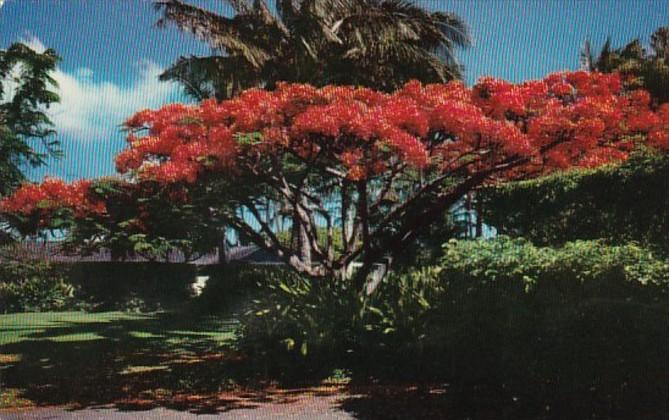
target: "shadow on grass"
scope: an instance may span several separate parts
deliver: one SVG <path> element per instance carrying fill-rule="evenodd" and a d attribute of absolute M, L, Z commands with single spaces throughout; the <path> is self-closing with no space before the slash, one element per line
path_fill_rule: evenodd
<path fill-rule="evenodd" d="M 594 418 L 647 419 L 666 418 L 667 400 L 644 404 L 652 395 L 663 396 L 663 392 L 647 392 L 626 396 L 638 403 L 620 403 L 635 410 L 622 411 L 597 403 L 591 395 L 566 396 L 562 403 L 545 403 L 556 398 L 544 399 L 540 388 L 521 382 L 513 389 L 495 384 L 412 384 L 373 380 L 363 369 L 352 369 L 352 382 L 345 386 L 319 386 L 316 381 L 286 390 L 269 381 L 266 367 L 258 365 L 235 350 L 233 339 L 237 323 L 232 316 L 204 317 L 182 312 L 145 315 L 132 315 L 115 312 L 98 314 L 73 313 L 20 314 L 0 316 L 0 407 L 65 405 L 72 409 L 107 407 L 130 411 L 145 410 L 160 407 L 196 413 L 218 413 L 239 409 L 252 409 L 268 404 L 287 404 L 306 401 L 305 397 L 324 397 L 330 407 L 337 403 L 340 409 L 359 419 L 420 419 L 443 418 L 451 420 Z M 580 401 L 585 406 L 572 412 L 564 401 Z M 616 417 L 592 413 L 623 413 Z M 659 379 L 649 380 L 649 384 L 660 383 Z"/>
<path fill-rule="evenodd" d="M 263 379 L 262 370 L 245 359 L 231 346 L 236 323 L 232 318 L 198 317 L 182 313 L 129 316 L 108 316 L 104 314 L 61 315 L 51 312 L 46 322 L 41 314 L 18 314 L 26 320 L 0 326 L 0 339 L 4 334 L 4 345 L 0 345 L 0 388 L 17 391 L 23 404 L 42 406 L 67 405 L 73 409 L 108 406 L 124 410 L 140 410 L 163 407 L 200 413 L 214 413 L 240 408 L 252 408 L 264 403 L 289 403 L 298 398 L 299 390 L 286 391 L 272 387 Z M 309 391 L 310 395 L 335 392 L 327 389 Z"/>

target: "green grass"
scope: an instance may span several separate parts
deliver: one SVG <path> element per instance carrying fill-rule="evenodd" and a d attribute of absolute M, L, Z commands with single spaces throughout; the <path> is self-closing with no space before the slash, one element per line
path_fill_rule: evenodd
<path fill-rule="evenodd" d="M 139 314 L 120 312 L 89 313 L 83 312 L 45 312 L 43 313 L 21 313 L 0 315 L 0 346 L 29 341 L 69 342 L 112 339 L 122 339 L 125 335 L 141 339 L 162 339 L 174 343 L 181 342 L 185 338 L 216 343 L 224 343 L 234 338 L 235 321 L 228 319 L 218 319 L 214 317 L 196 319 L 182 318 L 176 315 L 160 314 Z"/>
<path fill-rule="evenodd" d="M 177 395 L 215 392 L 228 385 L 245 381 L 248 376 L 240 368 L 233 345 L 237 321 L 232 317 L 198 316 L 187 313 L 167 313 L 138 314 L 119 312 L 92 313 L 76 312 L 48 312 L 0 315 L 0 408 L 13 408 L 26 405 L 65 404 L 76 406 L 89 406 L 124 403 L 129 404 L 140 396 L 142 401 L 158 404 L 158 399 L 164 402 Z"/>

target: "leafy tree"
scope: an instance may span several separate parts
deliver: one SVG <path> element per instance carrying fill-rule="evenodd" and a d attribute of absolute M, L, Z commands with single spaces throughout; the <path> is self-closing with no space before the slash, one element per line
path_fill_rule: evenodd
<path fill-rule="evenodd" d="M 644 49 L 640 40 L 636 39 L 619 48 L 612 48 L 610 40 L 607 40 L 598 56 L 594 58 L 589 41 L 586 42 L 581 53 L 581 65 L 583 69 L 590 71 L 596 71 L 608 73 L 616 71 L 624 75 L 630 88 L 643 88 L 649 91 L 655 100 L 660 103 L 669 102 L 669 27 L 659 27 L 651 36 L 651 51 L 649 52 Z"/>
<path fill-rule="evenodd" d="M 38 53 L 22 43 L 14 43 L 6 50 L 0 50 L 0 196 L 9 193 L 25 179 L 22 170 L 26 164 L 36 167 L 43 164 L 46 156 L 59 154 L 58 141 L 53 138 L 53 125 L 44 110 L 60 99 L 51 89 L 57 86 L 55 81 L 50 75 L 59 59 L 53 50 L 49 49 L 42 53 Z M 31 142 L 36 139 L 40 141 L 42 151 L 35 148 Z"/>
<path fill-rule="evenodd" d="M 660 27 L 652 34 L 651 39 L 651 47 L 653 50 L 656 58 L 659 59 L 664 60 L 665 63 L 669 63 L 669 27 Z"/>
<path fill-rule="evenodd" d="M 205 57 L 182 57 L 160 77 L 180 82 L 187 93 L 199 100 L 211 97 L 219 99 L 230 97 L 249 87 L 275 88 L 277 81 L 305 82 L 313 85 L 340 84 L 360 85 L 388 91 L 395 90 L 412 78 L 427 82 L 443 82 L 460 76 L 461 68 L 455 57 L 455 48 L 470 45 L 469 32 L 463 21 L 453 14 L 438 12 L 431 13 L 407 1 L 393 0 L 282 0 L 275 3 L 275 14 L 264 1 L 235 0 L 226 2 L 234 9 L 233 17 L 225 17 L 180 1 L 155 1 L 156 8 L 163 13 L 159 26 L 172 24 L 206 41 L 217 51 L 216 55 Z M 265 206 L 273 219 L 283 220 L 280 210 L 291 206 L 283 200 L 282 204 Z M 298 240 L 290 246 L 300 247 Z"/>
<path fill-rule="evenodd" d="M 233 99 L 220 102 L 212 99 L 195 106 L 168 105 L 158 110 L 143 110 L 127 121 L 129 147 L 117 156 L 117 169 L 131 180 L 126 188 L 134 201 L 140 202 L 145 190 L 167 192 L 153 216 L 146 207 L 133 216 L 140 222 L 161 216 L 169 205 L 188 206 L 201 220 L 231 226 L 299 272 L 315 278 L 350 279 L 354 261 L 362 265 L 355 275 L 355 287 L 361 291 L 376 262 L 398 258 L 424 229 L 473 189 L 489 184 L 544 175 L 555 170 L 581 166 L 590 167 L 625 158 L 637 142 L 662 150 L 669 148 L 669 104 L 653 112 L 647 92 L 625 93 L 617 74 L 577 72 L 551 75 L 545 79 L 515 85 L 495 79 L 483 79 L 470 90 L 461 83 L 423 85 L 413 81 L 391 95 L 364 88 L 327 86 L 320 89 L 301 84 L 281 84 L 272 92 L 253 88 Z M 91 190 L 91 181 L 68 184 L 50 181 L 41 185 L 27 185 L 0 204 L 0 210 L 29 231 L 52 227 L 54 213 L 69 214 L 74 223 L 87 217 L 108 223 L 118 199 L 108 200 Z M 287 201 L 293 239 L 299 247 L 288 247 L 263 215 L 268 200 Z M 335 237 L 342 240 L 339 253 Z"/>
<path fill-rule="evenodd" d="M 429 12 L 405 0 L 277 0 L 275 14 L 264 0 L 228 0 L 235 13 L 231 18 L 176 0 L 155 1 L 155 7 L 163 13 L 158 25 L 173 24 L 182 30 L 190 32 L 211 45 L 219 54 L 206 57 L 182 57 L 161 75 L 161 80 L 174 80 L 180 82 L 188 93 L 198 99 L 213 97 L 220 99 L 230 97 L 249 87 L 264 87 L 272 89 L 278 81 L 309 83 L 316 86 L 331 84 L 360 85 L 391 92 L 413 78 L 426 82 L 444 82 L 461 76 L 461 68 L 455 56 L 455 48 L 470 45 L 469 32 L 464 22 L 452 13 Z"/>
<path fill-rule="evenodd" d="M 54 139 L 52 125 L 44 110 L 60 98 L 49 88 L 57 86 L 49 74 L 59 59 L 53 50 L 48 50 L 41 54 L 20 43 L 14 43 L 6 50 L 0 50 L 0 197 L 11 192 L 25 179 L 23 171 L 27 165 L 35 167 L 44 164 L 44 160 L 48 155 L 59 156 L 58 140 Z M 7 241 L 10 237 L 4 222 L 1 218 L 2 226 L 0 230 L 0 243 Z M 34 141 L 41 143 L 36 145 Z"/>

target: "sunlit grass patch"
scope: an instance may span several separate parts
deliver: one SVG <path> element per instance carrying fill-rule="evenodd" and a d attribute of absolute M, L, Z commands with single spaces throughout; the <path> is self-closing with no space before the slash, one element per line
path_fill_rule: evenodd
<path fill-rule="evenodd" d="M 119 372 L 119 375 L 123 375 L 138 374 L 147 373 L 157 371 L 168 371 L 171 369 L 167 366 L 163 365 L 156 366 L 129 366 Z"/>
<path fill-rule="evenodd" d="M 22 390 L 15 388 L 5 388 L 0 386 L 0 409 L 17 408 L 22 408 L 34 406 L 34 403 L 30 400 L 22 397 Z"/>

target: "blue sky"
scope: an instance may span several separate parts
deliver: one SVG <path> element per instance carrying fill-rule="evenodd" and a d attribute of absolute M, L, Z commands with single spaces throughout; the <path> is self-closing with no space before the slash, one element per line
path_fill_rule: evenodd
<path fill-rule="evenodd" d="M 50 111 L 66 155 L 60 161 L 50 161 L 47 167 L 30 171 L 30 178 L 38 180 L 47 174 L 70 179 L 113 174 L 113 156 L 124 147 L 124 137 L 118 126 L 136 110 L 185 99 L 177 86 L 157 81 L 157 74 L 181 55 L 203 55 L 210 51 L 206 45 L 173 29 L 161 30 L 153 26 L 157 16 L 148 0 L 7 0 L 0 7 L 0 49 L 19 39 L 37 48 L 52 47 L 64 58 L 54 76 L 60 83 L 61 104 Z M 459 55 L 466 68 L 466 81 L 471 84 L 481 75 L 491 75 L 515 81 L 537 78 L 554 71 L 577 68 L 579 49 L 587 37 L 598 49 L 609 35 L 614 45 L 620 45 L 637 37 L 646 42 L 656 27 L 669 25 L 669 0 L 425 0 L 416 2 L 428 8 L 455 12 L 468 22 L 474 38 L 474 46 Z M 230 13 L 222 0 L 197 0 L 199 4 L 220 12 Z"/>

